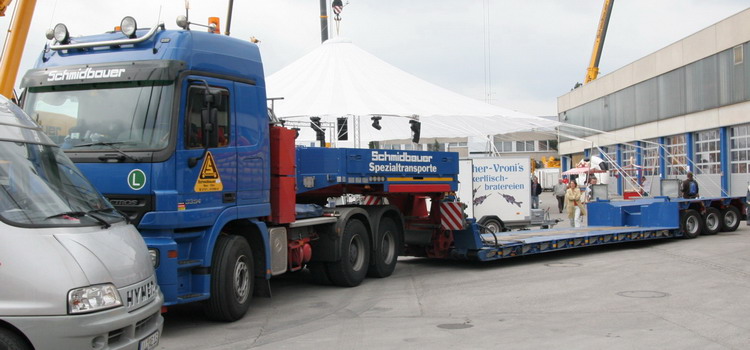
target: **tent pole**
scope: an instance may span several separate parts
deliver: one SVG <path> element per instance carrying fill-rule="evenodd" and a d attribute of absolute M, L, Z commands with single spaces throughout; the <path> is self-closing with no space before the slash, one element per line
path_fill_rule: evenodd
<path fill-rule="evenodd" d="M 327 4 L 327 0 L 320 0 L 320 11 L 321 39 L 321 43 L 325 42 L 328 38 L 328 27 Z"/>

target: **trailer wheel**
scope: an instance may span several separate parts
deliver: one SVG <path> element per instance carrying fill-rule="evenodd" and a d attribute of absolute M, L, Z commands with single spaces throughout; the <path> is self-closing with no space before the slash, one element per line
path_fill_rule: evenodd
<path fill-rule="evenodd" d="M 211 268 L 210 297 L 207 301 L 205 309 L 208 318 L 219 321 L 235 321 L 241 319 L 248 310 L 253 291 L 254 275 L 254 263 L 252 251 L 246 239 L 240 236 L 221 234 L 217 240 L 214 252 Z"/>
<path fill-rule="evenodd" d="M 483 233 L 497 233 L 504 232 L 505 228 L 504 224 L 500 221 L 495 219 L 487 219 L 482 225 L 484 228 Z"/>
<path fill-rule="evenodd" d="M 353 287 L 359 285 L 364 279 L 366 275 L 368 266 L 370 249 L 368 233 L 366 227 L 360 220 L 353 219 L 348 221 L 345 227 L 340 247 L 341 251 L 341 260 L 327 263 L 328 269 L 328 276 L 335 285 L 346 287 Z"/>
<path fill-rule="evenodd" d="M 383 278 L 390 276 L 395 269 L 398 256 L 398 249 L 401 239 L 401 233 L 393 219 L 385 217 L 381 220 L 376 238 L 374 253 L 371 257 L 368 269 L 368 276 L 372 277 Z"/>
<path fill-rule="evenodd" d="M 712 235 L 716 234 L 720 231 L 722 222 L 722 217 L 721 212 L 717 209 L 712 207 L 708 207 L 704 216 L 704 221 L 705 225 L 704 228 L 703 235 Z"/>
<path fill-rule="evenodd" d="M 684 211 L 681 215 L 681 229 L 683 233 L 683 237 L 687 239 L 692 239 L 698 237 L 703 230 L 703 221 L 701 217 L 697 211 L 690 209 Z"/>
<path fill-rule="evenodd" d="M 734 206 L 730 206 L 722 210 L 721 231 L 726 232 L 731 232 L 735 231 L 738 227 L 740 222 L 740 213 L 738 209 Z"/>
<path fill-rule="evenodd" d="M 6 329 L 0 328 L 0 349 L 19 350 L 28 350 L 32 349 L 25 339 L 20 336 L 12 331 Z"/>

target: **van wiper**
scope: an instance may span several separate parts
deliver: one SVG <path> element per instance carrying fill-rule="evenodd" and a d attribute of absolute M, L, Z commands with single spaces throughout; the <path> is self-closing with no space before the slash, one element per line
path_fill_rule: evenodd
<path fill-rule="evenodd" d="M 118 152 L 122 156 L 115 158 L 121 161 L 126 158 L 131 160 L 135 162 L 140 162 L 140 160 L 128 154 L 114 145 L 125 144 L 136 144 L 133 142 L 129 142 L 119 141 L 117 142 L 99 142 L 78 144 L 73 146 L 73 148 L 83 147 L 100 146 L 108 146 L 112 149 Z M 98 158 L 103 161 L 109 158 L 103 156 Z"/>
<path fill-rule="evenodd" d="M 129 225 L 130 221 L 130 217 L 128 215 L 121 211 L 115 208 L 102 208 L 100 209 L 96 209 L 85 212 L 88 214 L 94 213 L 109 212 L 114 212 L 123 217 L 123 218 Z"/>
<path fill-rule="evenodd" d="M 111 227 L 111 224 L 102 218 L 92 214 L 91 212 L 73 211 L 68 211 L 70 212 L 65 212 L 46 217 L 45 220 L 57 218 L 63 218 L 67 217 L 74 218 L 79 218 L 84 216 L 88 216 L 92 218 L 102 225 L 103 228 L 107 228 Z"/>

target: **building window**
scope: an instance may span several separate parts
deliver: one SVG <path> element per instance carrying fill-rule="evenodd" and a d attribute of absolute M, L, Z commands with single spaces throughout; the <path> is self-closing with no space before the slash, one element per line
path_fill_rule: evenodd
<path fill-rule="evenodd" d="M 609 164 L 611 170 L 615 168 L 613 163 L 617 164 L 617 146 L 615 145 L 610 145 L 612 146 L 603 147 L 599 150 L 605 154 L 603 155 L 602 156 L 603 160 Z"/>
<path fill-rule="evenodd" d="M 696 172 L 699 174 L 721 174 L 720 157 L 720 138 L 718 129 L 714 129 L 712 130 L 707 130 L 694 133 L 695 153 Z"/>
<path fill-rule="evenodd" d="M 543 151 L 556 151 L 557 149 L 557 140 L 542 140 L 538 141 L 538 145 L 539 143 L 538 149 L 540 152 Z"/>
<path fill-rule="evenodd" d="M 656 176 L 660 175 L 659 150 L 659 145 L 657 139 L 652 139 L 650 140 L 646 140 L 643 142 L 642 153 L 642 157 L 644 169 L 643 176 Z"/>
<path fill-rule="evenodd" d="M 743 125 L 731 127 L 730 132 L 730 154 L 731 174 L 740 173 L 738 174 L 750 173 L 750 124 L 745 124 Z"/>
<path fill-rule="evenodd" d="M 516 152 L 531 152 L 535 151 L 534 141 L 516 141 Z"/>
<path fill-rule="evenodd" d="M 539 141 L 538 142 L 538 149 L 540 152 L 543 151 L 549 151 L 549 146 L 547 141 L 545 140 L 541 140 Z"/>
<path fill-rule="evenodd" d="M 497 149 L 498 152 L 502 152 L 505 153 L 509 152 L 513 152 L 513 142 L 511 141 L 503 141 L 501 142 L 496 142 L 495 145 Z"/>
<path fill-rule="evenodd" d="M 683 135 L 677 135 L 666 137 L 664 139 L 664 145 L 666 152 L 666 175 L 670 176 L 681 175 L 686 175 L 687 163 L 686 140 L 684 133 Z"/>
<path fill-rule="evenodd" d="M 625 171 L 625 173 L 632 177 L 638 176 L 637 170 L 633 165 L 640 165 L 636 163 L 635 150 L 635 146 L 628 144 L 623 144 L 620 146 L 621 154 L 621 165 Z"/>

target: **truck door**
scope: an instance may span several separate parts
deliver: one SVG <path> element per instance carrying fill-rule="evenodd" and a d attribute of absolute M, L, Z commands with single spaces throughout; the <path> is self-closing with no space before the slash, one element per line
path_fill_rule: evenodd
<path fill-rule="evenodd" d="M 235 205 L 237 188 L 237 158 L 233 128 L 235 112 L 232 103 L 234 98 L 233 83 L 224 80 L 193 76 L 185 79 L 182 87 L 180 113 L 179 134 L 176 155 L 176 176 L 179 195 L 178 210 L 195 210 Z M 216 108 L 216 121 L 210 119 L 210 110 Z M 206 98 L 206 85 L 210 86 L 210 93 L 213 97 Z M 196 217 L 209 220 L 212 216 L 201 215 Z"/>
<path fill-rule="evenodd" d="M 236 120 L 235 131 L 237 138 L 238 166 L 238 203 L 242 205 L 263 204 L 269 203 L 270 178 L 270 168 L 268 118 L 268 113 L 266 107 L 265 97 L 260 88 L 246 83 L 235 82 L 235 93 L 243 98 L 234 98 Z M 269 215 L 269 213 L 253 212 L 239 213 L 244 217 L 254 217 Z M 253 210 L 248 207 L 240 210 Z"/>

